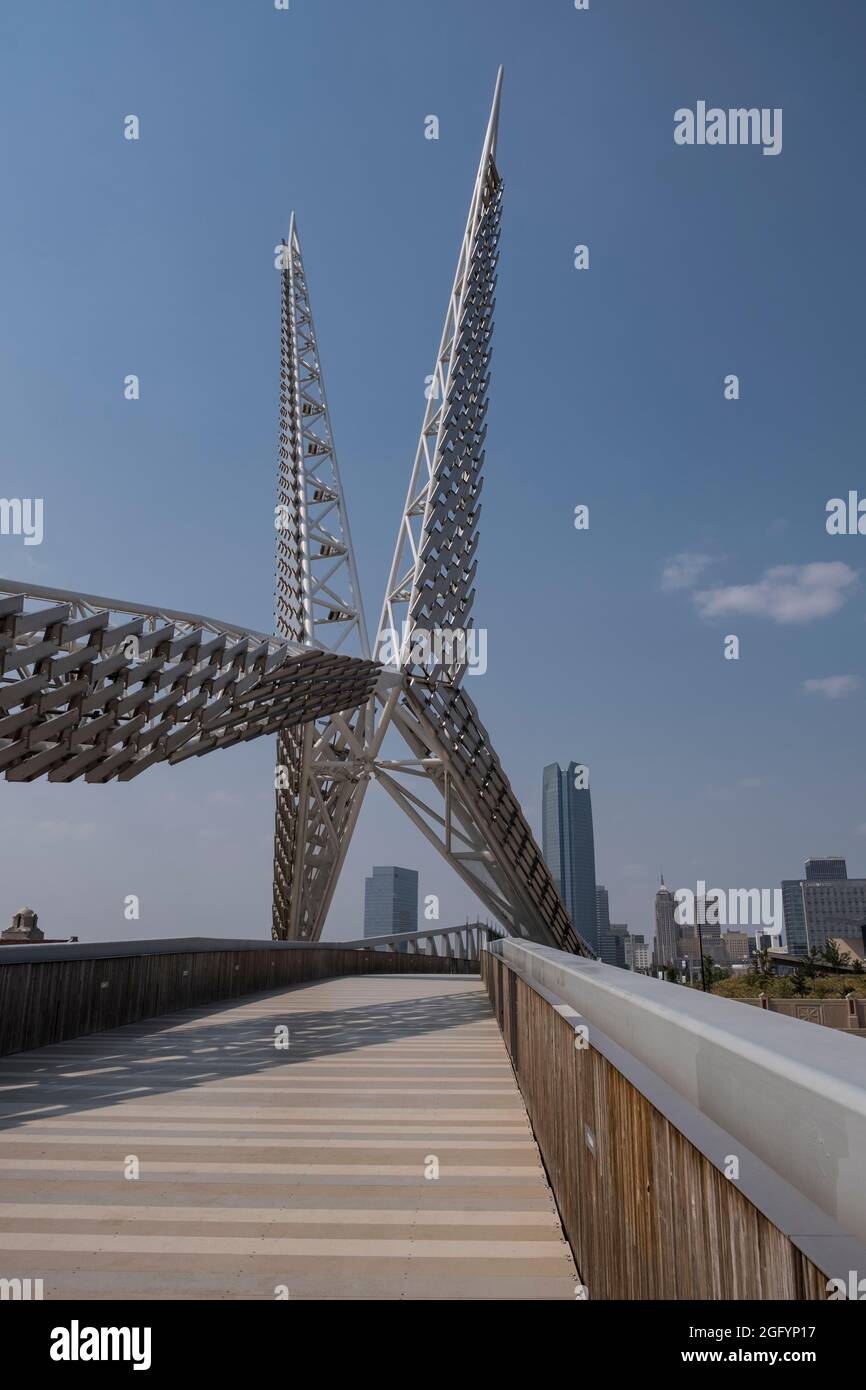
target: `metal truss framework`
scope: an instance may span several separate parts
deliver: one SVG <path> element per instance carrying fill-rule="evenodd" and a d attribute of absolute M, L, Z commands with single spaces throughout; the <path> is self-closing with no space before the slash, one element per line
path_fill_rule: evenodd
<path fill-rule="evenodd" d="M 293 214 L 283 253 L 281 290 L 280 421 L 276 564 L 277 578 L 275 623 L 278 634 L 298 641 L 321 642 L 335 653 L 347 648 L 369 663 L 370 649 L 297 228 Z M 272 934 L 275 939 L 319 939 L 362 798 L 362 785 L 369 773 L 361 764 L 374 727 L 372 700 L 351 709 L 283 732 L 278 739 Z"/>
<path fill-rule="evenodd" d="M 496 156 L 502 74 L 500 70 L 437 356 L 377 634 L 376 655 L 392 678 L 380 678 L 375 697 L 368 705 L 280 739 L 280 760 L 289 764 L 287 789 L 277 793 L 273 934 L 276 938 L 318 939 L 368 782 L 373 775 L 508 932 L 590 956 L 593 951 L 576 933 L 472 700 L 460 687 L 466 669 L 465 635 L 472 622 L 502 191 Z M 283 278 L 280 492 L 292 524 L 278 537 L 278 630 L 294 636 L 310 632 L 315 610 L 315 504 L 326 495 L 339 522 L 327 539 L 344 574 L 337 614 L 366 642 L 356 575 L 296 228 L 293 220 Z M 381 749 L 390 728 L 408 745 L 409 758 L 386 759 Z M 331 471 L 322 485 L 322 463 Z"/>
<path fill-rule="evenodd" d="M 9 780 L 130 780 L 157 761 L 177 762 L 269 733 L 278 734 L 272 935 L 277 939 L 316 940 L 320 936 L 367 786 L 374 776 L 509 933 L 591 956 L 592 950 L 576 933 L 473 702 L 462 688 L 474 596 L 502 196 L 496 156 L 502 74 L 500 69 L 438 350 L 372 659 L 295 217 L 282 248 L 279 475 L 276 514 L 276 636 L 268 636 L 182 613 L 0 580 L 0 692 L 0 770 Z M 384 757 L 387 733 L 401 736 L 409 757 Z"/>
<path fill-rule="evenodd" d="M 482 949 L 487 947 L 489 942 L 501 938 L 504 934 L 502 928 L 493 923 L 484 923 L 479 921 L 455 927 L 445 927 L 381 936 L 361 938 L 340 942 L 341 946 L 353 949 L 378 950 L 390 953 L 403 952 L 412 955 L 423 955 L 470 960 L 478 960 Z"/>
<path fill-rule="evenodd" d="M 49 781 L 68 782 L 83 776 L 87 782 L 130 781 L 156 762 L 176 763 L 283 729 L 368 700 L 379 673 L 375 665 L 194 615 L 0 579 L 0 635 L 0 770 L 9 781 L 30 781 L 47 774 Z"/>

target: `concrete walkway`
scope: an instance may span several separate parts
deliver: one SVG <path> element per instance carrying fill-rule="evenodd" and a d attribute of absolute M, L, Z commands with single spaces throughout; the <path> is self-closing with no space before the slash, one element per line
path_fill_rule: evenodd
<path fill-rule="evenodd" d="M 302 1299 L 571 1299 L 578 1281 L 486 991 L 472 976 L 381 976 L 343 978 L 261 995 L 238 1005 L 209 1007 L 0 1059 L 0 1278 L 42 1278 L 45 1298 Z M 280 1028 L 288 1028 L 288 1050 L 276 1048 Z"/>

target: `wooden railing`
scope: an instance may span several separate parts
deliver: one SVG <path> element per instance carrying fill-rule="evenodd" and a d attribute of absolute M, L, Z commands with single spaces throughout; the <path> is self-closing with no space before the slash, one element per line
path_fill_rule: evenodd
<path fill-rule="evenodd" d="M 383 954 L 330 943 L 306 944 L 196 938 L 145 942 L 4 947 L 0 954 L 0 1056 L 187 1008 L 326 977 L 374 973 L 477 973 L 479 965 L 454 958 Z"/>
<path fill-rule="evenodd" d="M 482 973 L 507 1047 L 587 1297 L 595 1299 L 826 1299 L 829 1279 L 846 1278 L 852 1268 L 866 1275 L 866 1246 L 770 1166 L 629 1051 L 604 1034 L 597 1012 L 592 1019 L 565 1001 L 556 983 L 548 987 L 533 976 L 533 967 L 544 967 L 547 979 L 567 981 L 576 958 L 507 940 L 482 953 Z M 724 1087 L 727 1075 L 721 1050 L 715 1072 L 708 1053 L 701 1064 L 704 1086 Z M 756 1061 L 754 1105 L 770 1110 L 765 1079 Z M 592 961 L 591 968 L 614 991 L 623 972 Z M 637 1047 L 643 1031 L 636 1002 L 629 1022 Z M 808 1126 L 808 1096 L 789 1123 Z M 695 1057 L 695 1044 L 684 1031 L 680 1045 Z"/>

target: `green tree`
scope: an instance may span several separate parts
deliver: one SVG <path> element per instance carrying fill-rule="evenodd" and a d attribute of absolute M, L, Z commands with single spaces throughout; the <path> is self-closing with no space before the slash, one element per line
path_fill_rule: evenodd
<path fill-rule="evenodd" d="M 805 969 L 807 974 L 810 979 L 814 979 L 819 973 L 820 953 L 815 947 L 811 947 L 808 952 L 805 963 Z"/>
<path fill-rule="evenodd" d="M 752 962 L 751 973 L 764 990 L 769 982 L 775 975 L 775 967 L 767 947 L 756 951 Z"/>
<path fill-rule="evenodd" d="M 836 969 L 841 968 L 848 962 L 848 956 L 847 952 L 843 955 L 839 948 L 833 940 L 828 940 L 823 949 L 822 955 L 824 962 Z"/>
<path fill-rule="evenodd" d="M 668 982 L 677 983 L 679 979 L 678 971 L 673 964 L 668 964 L 665 970 L 665 977 Z"/>

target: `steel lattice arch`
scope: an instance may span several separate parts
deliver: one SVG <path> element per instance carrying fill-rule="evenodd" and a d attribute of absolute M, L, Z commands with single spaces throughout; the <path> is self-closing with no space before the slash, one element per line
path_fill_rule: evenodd
<path fill-rule="evenodd" d="M 276 734 L 276 791 L 272 934 L 276 940 L 319 940 L 369 781 L 375 778 L 509 934 L 585 955 L 594 953 L 576 932 L 475 705 L 464 689 L 466 641 L 431 647 L 429 633 L 472 633 L 503 188 L 496 160 L 502 78 L 500 68 L 471 198 L 374 643 L 369 640 L 296 219 L 282 244 L 275 632 L 270 636 L 188 614 L 0 580 L 0 772 L 13 781 L 131 780 L 156 762 L 179 762 L 267 734 Z M 386 737 L 402 751 L 386 757 Z"/>

